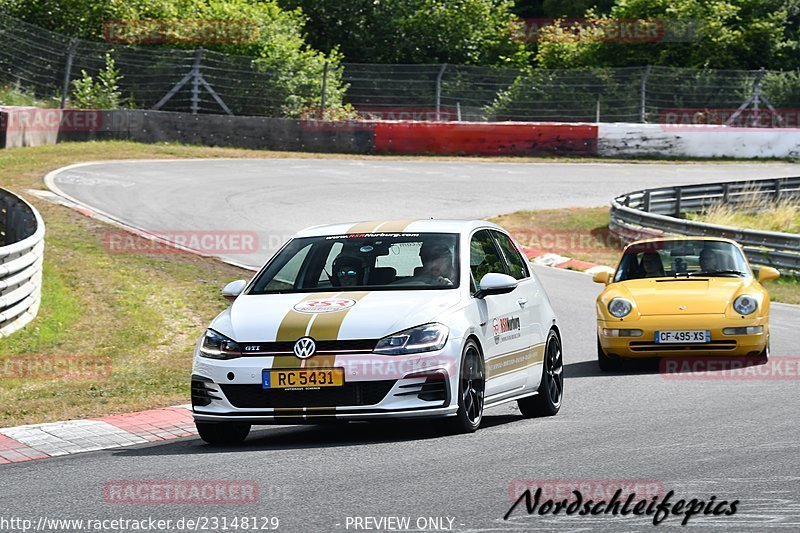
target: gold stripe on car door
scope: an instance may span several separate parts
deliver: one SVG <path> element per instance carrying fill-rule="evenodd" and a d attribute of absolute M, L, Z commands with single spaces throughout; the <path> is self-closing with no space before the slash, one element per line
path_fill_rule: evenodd
<path fill-rule="evenodd" d="M 497 357 L 493 358 L 486 362 L 486 378 L 492 378 L 529 367 L 542 362 L 544 358 L 545 344 L 541 344 L 529 348 L 507 353 Z"/>

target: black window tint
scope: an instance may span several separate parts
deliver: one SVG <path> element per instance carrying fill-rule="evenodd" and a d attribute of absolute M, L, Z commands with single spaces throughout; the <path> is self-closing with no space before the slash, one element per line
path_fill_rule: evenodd
<path fill-rule="evenodd" d="M 507 235 L 496 231 L 492 231 L 507 261 L 507 265 L 511 276 L 518 280 L 526 278 L 529 274 L 526 262 L 514 244 Z"/>

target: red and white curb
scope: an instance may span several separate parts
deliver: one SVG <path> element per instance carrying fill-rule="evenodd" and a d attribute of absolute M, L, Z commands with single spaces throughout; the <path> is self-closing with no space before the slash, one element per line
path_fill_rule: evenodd
<path fill-rule="evenodd" d="M 553 253 L 548 253 L 536 248 L 523 246 L 523 251 L 533 264 L 583 272 L 589 275 L 593 275 L 602 265 L 570 258 Z"/>
<path fill-rule="evenodd" d="M 137 444 L 167 440 L 196 435 L 190 406 L 183 405 L 131 413 L 80 420 L 29 425 L 0 429 L 0 464 L 12 463 L 57 456 L 122 447 Z"/>

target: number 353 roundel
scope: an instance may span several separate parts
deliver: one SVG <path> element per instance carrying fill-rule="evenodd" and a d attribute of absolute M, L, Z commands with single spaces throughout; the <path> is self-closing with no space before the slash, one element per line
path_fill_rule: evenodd
<path fill-rule="evenodd" d="M 356 301 L 348 298 L 327 298 L 323 299 L 314 299 L 301 302 L 294 306 L 294 310 L 303 313 L 327 313 L 341 311 L 349 308 L 355 305 Z"/>

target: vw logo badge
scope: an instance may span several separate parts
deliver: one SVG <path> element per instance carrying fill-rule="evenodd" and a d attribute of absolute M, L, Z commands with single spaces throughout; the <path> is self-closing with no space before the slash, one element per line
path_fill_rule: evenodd
<path fill-rule="evenodd" d="M 304 337 L 297 340 L 293 347 L 293 351 L 296 356 L 301 359 L 306 359 L 310 357 L 315 353 L 316 349 L 316 345 L 314 340 L 310 337 Z"/>

